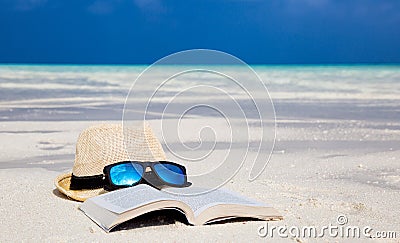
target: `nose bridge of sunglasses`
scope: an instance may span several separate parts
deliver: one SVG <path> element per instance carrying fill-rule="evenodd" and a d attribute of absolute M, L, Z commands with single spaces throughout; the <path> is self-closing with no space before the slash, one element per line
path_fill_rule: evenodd
<path fill-rule="evenodd" d="M 145 172 L 151 172 L 152 170 L 153 169 L 149 166 L 148 166 L 145 168 Z"/>

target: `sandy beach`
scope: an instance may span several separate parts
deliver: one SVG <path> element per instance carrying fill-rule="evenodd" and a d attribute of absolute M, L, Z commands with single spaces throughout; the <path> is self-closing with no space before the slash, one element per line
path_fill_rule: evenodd
<path fill-rule="evenodd" d="M 374 231 L 395 231 L 398 239 L 385 239 L 397 243 L 400 238 L 400 109 L 400 70 L 398 66 L 359 66 L 341 67 L 296 66 L 292 67 L 254 67 L 265 82 L 273 99 L 276 115 L 276 141 L 271 158 L 264 172 L 253 182 L 248 182 L 249 163 L 245 165 L 225 186 L 244 195 L 271 204 L 284 215 L 284 221 L 268 222 L 268 226 L 323 226 L 337 223 L 337 216 L 345 215 L 348 220 L 347 225 L 362 227 L 369 226 Z M 70 171 L 73 166 L 76 140 L 81 131 L 91 125 L 106 122 L 121 123 L 124 101 L 133 80 L 145 68 L 141 66 L 124 67 L 0 66 L 0 186 L 1 196 L 0 207 L 2 218 L 0 241 L 56 242 L 79 241 L 205 241 L 242 241 L 250 242 L 271 240 L 258 235 L 259 227 L 266 224 L 262 221 L 233 220 L 222 223 L 200 226 L 188 226 L 183 215 L 170 210 L 151 213 L 123 224 L 109 234 L 105 233 L 77 208 L 81 203 L 69 200 L 55 189 L 54 178 L 61 173 Z M 276 235 L 272 240 L 285 242 L 336 241 L 355 241 L 351 239 L 326 237 L 318 239 L 281 238 Z M 196 122 L 205 123 L 212 120 L 206 114 L 196 117 Z M 157 129 L 160 120 L 154 119 L 149 121 L 155 128 L 156 135 L 160 136 L 161 131 Z M 171 87 L 170 93 L 178 92 L 179 87 Z M 187 137 L 187 142 L 197 142 L 194 138 Z M 240 152 L 240 145 L 230 148 Z M 219 152 L 224 153 L 223 146 Z"/>

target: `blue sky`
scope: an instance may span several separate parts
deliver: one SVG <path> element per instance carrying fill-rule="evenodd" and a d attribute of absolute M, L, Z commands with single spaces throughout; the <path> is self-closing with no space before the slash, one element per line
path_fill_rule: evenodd
<path fill-rule="evenodd" d="M 0 0 L 0 63 L 72 63 L 95 64 L 146 64 L 151 63 L 164 56 L 181 50 L 197 48 L 208 48 L 228 52 L 251 64 L 320 63 L 400 63 L 400 0 L 394 0 L 202 0 L 94 0 L 90 1 L 78 0 Z"/>

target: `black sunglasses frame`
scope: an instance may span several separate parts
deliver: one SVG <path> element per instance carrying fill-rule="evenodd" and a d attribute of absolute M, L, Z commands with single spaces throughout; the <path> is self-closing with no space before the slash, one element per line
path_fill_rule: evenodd
<path fill-rule="evenodd" d="M 167 161 L 146 162 L 134 161 L 124 161 L 116 163 L 105 166 L 103 170 L 104 178 L 104 190 L 108 191 L 135 186 L 139 184 L 147 184 L 156 188 L 160 189 L 165 186 L 178 187 L 186 187 L 192 185 L 187 180 L 186 168 L 182 165 L 173 162 Z M 111 168 L 121 164 L 135 164 L 139 165 L 143 167 L 143 173 L 139 181 L 131 185 L 117 185 L 113 183 L 110 177 L 110 172 Z M 184 184 L 175 184 L 164 181 L 158 174 L 154 166 L 158 164 L 168 164 L 173 165 L 179 167 L 183 171 L 184 175 Z M 151 167 L 151 171 L 146 171 L 147 167 Z"/>

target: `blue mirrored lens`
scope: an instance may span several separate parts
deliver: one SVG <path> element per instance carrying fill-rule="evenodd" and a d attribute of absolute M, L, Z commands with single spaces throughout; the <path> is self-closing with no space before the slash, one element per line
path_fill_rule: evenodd
<path fill-rule="evenodd" d="M 175 165 L 169 164 L 158 164 L 154 165 L 154 168 L 159 177 L 166 182 L 172 184 L 179 185 L 183 185 L 185 182 L 185 175 L 183 170 L 179 167 Z"/>
<path fill-rule="evenodd" d="M 121 164 L 113 166 L 110 170 L 110 178 L 113 184 L 117 185 L 118 186 L 130 186 L 140 181 L 141 178 L 143 174 L 143 167 L 137 164 L 125 163 L 127 164 Z"/>

